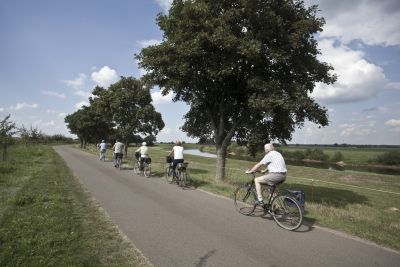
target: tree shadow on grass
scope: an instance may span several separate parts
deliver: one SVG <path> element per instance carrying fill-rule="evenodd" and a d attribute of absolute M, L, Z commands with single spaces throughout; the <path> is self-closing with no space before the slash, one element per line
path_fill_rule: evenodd
<path fill-rule="evenodd" d="M 17 169 L 15 167 L 9 166 L 0 166 L 0 173 L 3 174 L 8 174 L 13 172 Z"/>
<path fill-rule="evenodd" d="M 345 207 L 350 204 L 355 204 L 370 205 L 366 196 L 357 193 L 349 189 L 344 189 L 334 188 L 321 186 L 317 186 L 289 183 L 291 184 L 285 184 L 279 189 L 288 189 L 292 190 L 303 191 L 305 194 L 306 207 L 308 202 L 309 203 L 321 204 L 337 208 L 341 208 Z"/>

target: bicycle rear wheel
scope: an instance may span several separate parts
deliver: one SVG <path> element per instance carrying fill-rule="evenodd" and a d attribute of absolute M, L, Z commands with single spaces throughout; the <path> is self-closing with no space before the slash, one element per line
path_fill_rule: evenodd
<path fill-rule="evenodd" d="M 181 171 L 179 174 L 179 186 L 183 188 L 186 187 L 187 179 L 187 175 L 185 171 Z"/>
<path fill-rule="evenodd" d="M 145 177 L 149 177 L 151 173 L 151 166 L 149 165 L 150 164 L 144 163 L 143 168 L 143 173 Z"/>
<path fill-rule="evenodd" d="M 240 213 L 244 215 L 249 215 L 253 213 L 255 209 L 256 205 L 255 207 L 256 196 L 251 186 L 247 185 L 240 185 L 234 192 L 234 203 L 236 210 Z"/>
<path fill-rule="evenodd" d="M 120 158 L 117 159 L 117 163 L 120 171 L 121 169 L 122 171 L 122 159 Z"/>
<path fill-rule="evenodd" d="M 301 226 L 303 219 L 303 214 L 299 205 L 297 201 L 293 197 L 286 195 L 277 195 L 273 200 L 271 204 L 271 214 L 274 219 L 278 225 L 287 230 L 293 231 L 297 229 Z"/>

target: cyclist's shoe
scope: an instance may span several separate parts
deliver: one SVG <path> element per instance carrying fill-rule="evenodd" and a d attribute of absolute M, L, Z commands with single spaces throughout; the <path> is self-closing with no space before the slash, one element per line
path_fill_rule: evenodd
<path fill-rule="evenodd" d="M 256 200 L 255 203 L 255 205 L 260 205 L 258 206 L 264 207 L 265 205 L 266 204 L 262 201 Z"/>

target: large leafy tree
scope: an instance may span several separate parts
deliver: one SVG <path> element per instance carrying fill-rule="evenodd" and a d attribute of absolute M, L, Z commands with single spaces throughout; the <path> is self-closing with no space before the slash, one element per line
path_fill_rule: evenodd
<path fill-rule="evenodd" d="M 190 136 L 202 138 L 213 138 L 216 144 L 217 154 L 217 167 L 216 180 L 220 182 L 224 178 L 227 147 L 233 138 L 254 148 L 258 144 L 275 140 L 283 142 L 290 140 L 295 129 L 302 126 L 306 119 L 322 126 L 328 125 L 327 110 L 319 105 L 309 96 L 317 82 L 333 83 L 336 77 L 330 73 L 331 66 L 317 59 L 318 52 L 315 34 L 321 31 L 325 20 L 316 16 L 317 6 L 306 8 L 303 1 L 288 0 L 276 1 L 254 0 L 194 0 L 190 1 L 174 0 L 168 15 L 158 14 L 157 22 L 164 34 L 161 44 L 146 47 L 136 56 L 141 66 L 149 72 L 145 77 L 149 82 L 163 88 L 163 94 L 173 91 L 175 95 L 174 101 L 184 101 L 190 105 L 183 128 Z"/>
<path fill-rule="evenodd" d="M 139 135 L 150 136 L 155 136 L 165 126 L 161 114 L 157 112 L 152 104 L 152 100 L 149 88 L 143 85 L 141 81 L 131 77 L 122 77 L 119 81 L 113 84 L 107 89 L 97 87 L 93 92 L 94 98 L 93 102 L 102 112 L 115 126 L 116 134 L 125 144 L 125 153 L 127 153 L 128 143 L 137 141 Z"/>
<path fill-rule="evenodd" d="M 107 118 L 95 104 L 93 104 L 93 99 L 90 100 L 91 106 L 84 106 L 77 111 L 65 117 L 65 121 L 67 124 L 67 126 L 70 130 L 70 132 L 77 135 L 81 143 L 81 147 L 85 147 L 85 144 L 89 142 L 92 143 L 96 143 L 102 139 L 106 139 L 113 132 L 112 123 L 107 120 Z"/>

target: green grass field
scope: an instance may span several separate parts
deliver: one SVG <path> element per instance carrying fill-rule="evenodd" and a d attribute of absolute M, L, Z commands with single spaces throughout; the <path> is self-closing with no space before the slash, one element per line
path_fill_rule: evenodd
<path fill-rule="evenodd" d="M 103 211 L 91 198 L 61 159 L 50 146 L 40 145 L 27 147 L 23 146 L 11 145 L 9 149 L 8 161 L 0 161 L 0 266 L 151 266 L 147 260 L 135 249 L 131 243 L 115 226 Z"/>
<path fill-rule="evenodd" d="M 90 197 L 57 154 L 48 146 L 10 146 L 9 161 L 0 163 L 0 266 L 138 266 L 150 266 L 148 262 L 118 230 Z M 400 251 L 400 176 L 375 174 L 362 172 L 339 171 L 293 166 L 288 166 L 288 178 L 283 187 L 302 190 L 306 193 L 306 219 L 311 231 L 314 225 L 324 226 L 372 241 Z M 243 172 L 255 163 L 247 161 L 228 159 L 226 169 L 226 181 L 216 184 L 214 180 L 216 159 L 185 155 L 185 160 L 189 162 L 189 186 L 230 197 L 235 187 L 250 178 Z M 162 177 L 166 168 L 165 157 L 173 145 L 158 145 L 150 148 L 150 154 L 152 158 L 152 170 L 155 175 Z M 124 161 L 125 171 L 130 171 L 134 147 L 130 147 Z M 94 158 L 98 156 L 94 147 L 89 147 L 85 151 L 92 153 Z M 107 151 L 107 160 L 111 160 L 111 151 Z"/>

